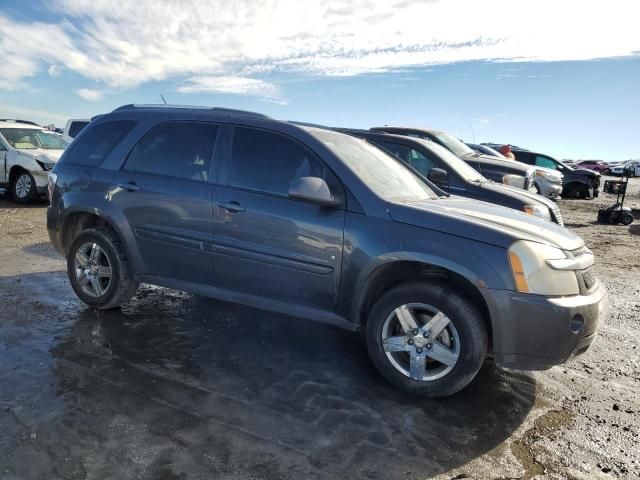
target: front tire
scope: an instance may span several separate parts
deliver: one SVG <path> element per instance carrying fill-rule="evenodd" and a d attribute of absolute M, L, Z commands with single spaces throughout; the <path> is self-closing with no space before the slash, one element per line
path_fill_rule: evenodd
<path fill-rule="evenodd" d="M 77 296 L 85 303 L 93 308 L 104 310 L 115 308 L 127 302 L 136 292 L 138 285 L 120 242 L 112 231 L 106 228 L 98 228 L 81 231 L 74 239 L 67 254 L 67 271 L 72 286 Z"/>
<path fill-rule="evenodd" d="M 32 175 L 26 171 L 21 171 L 14 175 L 11 184 L 11 192 L 13 200 L 18 203 L 23 204 L 29 203 L 31 201 L 36 197 L 37 191 L 36 183 Z"/>
<path fill-rule="evenodd" d="M 467 386 L 474 378 L 483 364 L 487 349 L 487 330 L 482 316 L 477 307 L 445 282 L 427 281 L 429 282 L 404 284 L 394 288 L 386 293 L 374 304 L 367 318 L 365 332 L 368 351 L 373 363 L 384 378 L 402 390 L 418 395 L 433 398 L 450 396 Z"/>

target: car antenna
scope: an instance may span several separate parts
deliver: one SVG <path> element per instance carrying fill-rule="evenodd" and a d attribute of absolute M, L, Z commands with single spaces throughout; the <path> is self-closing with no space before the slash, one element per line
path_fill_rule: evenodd
<path fill-rule="evenodd" d="M 160 94 L 161 98 L 166 106 L 167 103 L 163 95 L 164 94 Z"/>

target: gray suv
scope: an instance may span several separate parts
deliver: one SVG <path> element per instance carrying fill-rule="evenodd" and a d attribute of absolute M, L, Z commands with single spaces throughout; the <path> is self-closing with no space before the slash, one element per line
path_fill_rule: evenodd
<path fill-rule="evenodd" d="M 593 256 L 579 236 L 560 226 L 508 208 L 460 198 L 438 196 L 427 182 L 390 155 L 359 138 L 320 128 L 298 126 L 252 113 L 223 109 L 128 105 L 93 120 L 65 152 L 49 177 L 51 203 L 46 217 L 52 245 L 67 258 L 68 276 L 78 297 L 92 308 L 109 309 L 126 303 L 135 293 L 139 282 L 165 286 L 363 332 L 372 362 L 386 379 L 402 389 L 426 396 L 447 396 L 459 391 L 474 378 L 487 355 L 492 355 L 499 365 L 523 369 L 546 369 L 588 349 L 607 310 L 607 292 L 592 272 Z"/>

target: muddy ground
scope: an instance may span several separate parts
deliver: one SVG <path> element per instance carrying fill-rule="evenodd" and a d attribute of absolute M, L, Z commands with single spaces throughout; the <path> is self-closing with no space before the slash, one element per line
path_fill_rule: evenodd
<path fill-rule="evenodd" d="M 630 227 L 595 225 L 597 207 L 613 202 L 611 196 L 603 194 L 594 201 L 561 201 L 566 224 L 583 236 L 598 258 L 597 270 L 611 293 L 611 314 L 591 349 L 567 365 L 536 373 L 505 371 L 488 361 L 470 387 L 448 400 L 430 401 L 405 396 L 385 383 L 374 371 L 359 338 L 338 329 L 169 290 L 143 286 L 131 303 L 121 310 L 99 314 L 77 301 L 64 272 L 64 263 L 49 245 L 45 227 L 45 202 L 25 208 L 0 200 L 0 479 L 281 479 L 328 478 L 420 479 L 640 478 L 640 367 L 638 323 L 640 318 L 640 214 Z M 640 179 L 633 179 L 631 205 L 640 209 Z"/>

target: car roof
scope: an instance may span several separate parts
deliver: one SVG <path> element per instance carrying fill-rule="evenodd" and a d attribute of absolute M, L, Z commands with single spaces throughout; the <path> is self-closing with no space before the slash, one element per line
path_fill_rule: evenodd
<path fill-rule="evenodd" d="M 155 104 L 129 104 L 116 108 L 113 112 L 159 113 L 179 112 L 183 113 L 187 112 L 200 113 L 209 113 L 214 116 L 224 116 L 245 117 L 265 119 L 271 118 L 266 115 L 254 112 L 236 109 L 220 107 L 214 107 L 187 105 Z"/>
<path fill-rule="evenodd" d="M 384 126 L 382 127 L 373 127 L 369 130 L 374 131 L 385 131 L 383 130 L 392 131 L 390 130 L 404 131 L 423 132 L 435 134 L 441 133 L 445 133 L 445 131 L 437 129 L 428 128 L 420 127 L 413 127 L 391 126 Z"/>
<path fill-rule="evenodd" d="M 21 121 L 4 120 L 0 120 L 0 128 L 16 128 L 25 129 L 44 130 L 44 128 L 32 123 L 24 123 Z"/>

